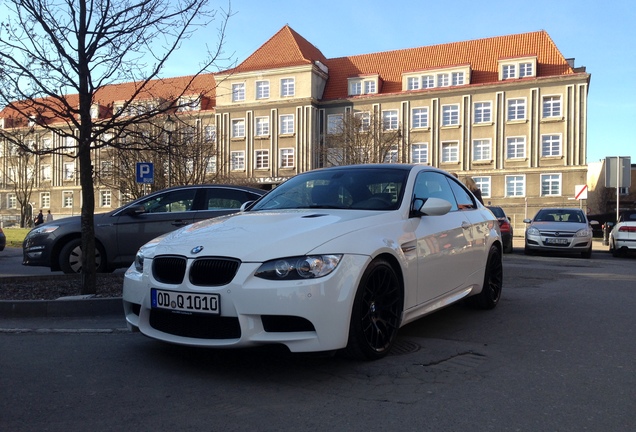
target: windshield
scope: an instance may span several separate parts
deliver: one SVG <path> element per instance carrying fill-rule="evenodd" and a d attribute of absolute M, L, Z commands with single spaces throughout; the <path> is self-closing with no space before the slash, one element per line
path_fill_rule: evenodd
<path fill-rule="evenodd" d="M 268 194 L 249 210 L 253 211 L 279 209 L 304 209 L 308 208 L 341 209 L 394 210 L 399 208 L 408 174 L 408 170 L 381 168 L 352 168 L 333 170 L 319 170 L 301 174 L 289 180 Z"/>
<path fill-rule="evenodd" d="M 534 221 L 548 221 L 584 223 L 586 222 L 585 217 L 582 212 L 578 210 L 556 209 L 548 209 L 539 211 L 535 217 Z"/>

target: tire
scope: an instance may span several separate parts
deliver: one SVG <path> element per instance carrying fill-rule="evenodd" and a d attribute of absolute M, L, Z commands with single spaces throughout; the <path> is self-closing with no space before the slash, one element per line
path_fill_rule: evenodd
<path fill-rule="evenodd" d="M 400 326 L 403 307 L 403 297 L 401 283 L 396 273 L 389 263 L 381 258 L 372 262 L 364 272 L 354 299 L 347 346 L 344 351 L 346 356 L 360 360 L 374 360 L 379 359 L 387 355 L 394 344 Z"/>
<path fill-rule="evenodd" d="M 592 252 L 592 246 L 589 246 L 591 247 L 587 250 L 581 253 L 582 258 L 588 259 L 591 258 Z"/>
<path fill-rule="evenodd" d="M 81 263 L 82 258 L 81 243 L 81 239 L 74 239 L 70 241 L 61 249 L 59 259 L 59 264 L 62 271 L 67 274 L 76 274 L 80 273 L 82 268 Z M 106 261 L 101 259 L 104 255 L 100 247 L 96 247 L 95 253 L 96 267 L 96 272 L 106 272 Z"/>
<path fill-rule="evenodd" d="M 504 246 L 504 248 L 503 252 L 506 253 L 512 253 L 513 251 L 513 241 L 512 236 Z"/>
<path fill-rule="evenodd" d="M 481 292 L 467 299 L 470 305 L 476 308 L 488 310 L 496 307 L 500 299 L 501 295 L 503 280 L 503 273 L 502 254 L 494 244 L 490 249 L 486 265 L 484 280 Z"/>

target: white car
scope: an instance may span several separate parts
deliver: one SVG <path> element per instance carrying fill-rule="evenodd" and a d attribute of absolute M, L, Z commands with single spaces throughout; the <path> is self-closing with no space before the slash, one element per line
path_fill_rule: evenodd
<path fill-rule="evenodd" d="M 166 235 L 143 246 L 125 276 L 123 298 L 126 321 L 130 329 L 159 340 L 182 345 L 223 348 L 283 343 L 293 352 L 343 351 L 351 357 L 374 360 L 388 354 L 401 326 L 464 298 L 477 307 L 488 309 L 496 307 L 502 290 L 502 243 L 496 218 L 455 177 L 444 171 L 421 165 L 384 164 L 337 167 L 310 171 L 293 177 L 240 213 L 199 222 Z"/>
<path fill-rule="evenodd" d="M 625 255 L 629 252 L 632 252 L 636 251 L 636 210 L 629 210 L 621 213 L 617 223 L 612 229 L 609 235 L 609 249 L 614 257 Z"/>

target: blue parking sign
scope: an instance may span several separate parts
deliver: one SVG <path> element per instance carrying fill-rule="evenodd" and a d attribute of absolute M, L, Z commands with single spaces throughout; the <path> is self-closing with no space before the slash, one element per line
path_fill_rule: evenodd
<path fill-rule="evenodd" d="M 136 179 L 137 183 L 150 184 L 154 184 L 154 168 L 153 163 L 143 162 L 136 162 Z"/>

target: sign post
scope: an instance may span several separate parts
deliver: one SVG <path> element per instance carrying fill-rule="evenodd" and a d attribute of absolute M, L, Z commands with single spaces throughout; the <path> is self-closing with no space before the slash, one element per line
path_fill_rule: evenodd
<path fill-rule="evenodd" d="M 620 210 L 620 189 L 630 187 L 631 185 L 631 159 L 629 156 L 625 157 L 606 157 L 605 164 L 605 188 L 616 187 L 616 220 L 618 221 Z"/>
<path fill-rule="evenodd" d="M 136 179 L 137 183 L 140 183 L 144 185 L 144 193 L 146 193 L 146 184 L 154 184 L 154 167 L 153 163 L 147 162 L 136 162 Z"/>

